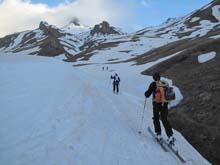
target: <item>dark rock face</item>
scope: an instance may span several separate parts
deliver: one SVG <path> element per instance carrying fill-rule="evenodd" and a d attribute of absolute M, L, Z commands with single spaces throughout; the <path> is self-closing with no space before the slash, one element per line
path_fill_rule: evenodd
<path fill-rule="evenodd" d="M 39 29 L 43 31 L 46 36 L 52 36 L 57 37 L 57 38 L 62 36 L 62 35 L 59 31 L 59 29 L 54 26 L 50 25 L 46 22 L 40 22 Z"/>
<path fill-rule="evenodd" d="M 212 8 L 215 6 L 220 4 L 220 2 L 218 0 L 215 0 L 209 4 L 208 5 L 210 6 L 204 9 L 201 9 L 196 12 L 191 16 L 192 18 L 195 17 L 199 17 L 203 20 L 208 20 L 214 23 L 219 22 L 212 14 Z"/>
<path fill-rule="evenodd" d="M 179 87 L 184 97 L 181 103 L 175 107 L 171 109 L 169 117 L 173 127 L 182 133 L 193 146 L 208 160 L 213 164 L 219 165 L 220 161 L 220 113 L 219 109 L 220 101 L 220 75 L 219 77 L 220 69 L 220 39 L 209 39 L 205 37 L 202 38 L 198 38 L 189 44 L 185 50 L 186 42 L 178 42 L 178 46 L 173 43 L 165 47 L 154 50 L 154 52 L 157 56 L 164 54 L 173 54 L 173 48 L 177 52 L 184 50 L 180 54 L 149 69 L 143 72 L 143 74 L 151 75 L 155 71 L 159 71 L 164 76 L 172 79 L 175 85 Z M 199 63 L 197 59 L 199 55 L 213 51 L 217 53 L 215 58 L 205 63 Z M 150 55 L 149 60 L 153 58 Z M 148 57 L 146 57 L 145 62 Z"/>
<path fill-rule="evenodd" d="M 116 31 L 114 27 L 110 26 L 108 22 L 104 21 L 103 22 L 99 24 L 94 26 L 94 27 L 91 31 L 90 33 L 92 36 L 96 34 L 101 34 L 105 35 L 108 34 L 106 35 L 111 34 L 121 34 L 117 31 Z"/>
<path fill-rule="evenodd" d="M 64 35 L 58 31 L 60 30 L 55 27 L 50 25 L 46 22 L 40 22 L 39 29 L 43 31 L 43 32 L 47 37 L 44 41 L 44 42 L 39 45 L 41 49 L 38 54 L 40 55 L 47 56 L 56 56 L 66 52 L 63 47 L 60 43 L 58 39 L 60 37 Z"/>
<path fill-rule="evenodd" d="M 172 70 L 173 71 L 169 70 L 165 72 L 166 75 L 172 77 L 180 87 L 185 97 L 181 104 L 174 108 L 171 115 L 171 120 L 174 124 L 174 127 L 181 131 L 195 148 L 207 159 L 214 164 L 219 165 L 220 161 L 219 157 L 220 151 L 220 119 L 219 121 L 220 114 L 219 109 L 220 101 L 219 96 L 220 98 L 220 79 L 218 74 L 220 73 L 220 60 L 219 56 L 208 62 L 204 64 L 196 64 L 192 62 L 186 66 L 180 64 L 175 67 L 176 71 Z M 192 57 L 185 60 L 185 62 L 189 62 L 194 59 Z M 182 78 L 177 79 L 177 74 L 182 75 Z"/>
<path fill-rule="evenodd" d="M 201 25 L 200 24 L 199 22 L 203 20 L 207 20 L 213 22 L 213 23 L 217 23 L 219 22 L 212 14 L 212 8 L 215 6 L 220 4 L 220 2 L 218 0 L 214 0 L 209 4 L 205 6 L 205 7 L 201 9 L 196 11 L 196 12 L 191 15 L 189 20 L 185 22 L 185 25 L 190 28 L 197 26 Z M 195 18 L 196 17 L 201 19 L 198 19 L 198 20 L 194 22 L 189 22 L 193 19 L 191 18 Z"/>
<path fill-rule="evenodd" d="M 46 38 L 43 44 L 40 45 L 40 49 L 41 48 L 39 52 L 38 51 L 38 55 L 46 56 L 50 56 L 52 57 L 57 56 L 63 53 L 66 53 L 64 49 L 60 44 L 57 39 L 47 38 Z"/>
<path fill-rule="evenodd" d="M 49 24 L 46 22 L 41 21 L 39 25 L 39 29 L 43 31 L 43 32 L 47 34 L 48 32 L 49 34 Z"/>
<path fill-rule="evenodd" d="M 17 34 L 8 35 L 3 38 L 0 38 L 0 48 L 5 47 L 5 48 L 9 47 L 9 45 L 14 43 L 14 39 L 19 35 L 19 33 L 15 33 Z"/>
<path fill-rule="evenodd" d="M 64 49 L 62 45 L 60 44 L 59 37 L 60 37 L 66 34 L 61 33 L 59 29 L 54 26 L 49 25 L 47 22 L 41 22 L 39 26 L 39 30 L 41 30 L 44 34 L 44 39 L 37 41 L 36 37 L 34 36 L 38 35 L 33 31 L 26 31 L 21 40 L 18 44 L 18 46 L 14 47 L 10 50 L 11 52 L 15 53 L 31 49 L 38 47 L 41 49 L 36 52 L 31 53 L 34 54 L 45 56 L 56 56 L 62 54 L 68 54 Z M 11 45 L 13 46 L 14 41 L 18 36 L 21 33 L 17 33 L 15 34 L 6 36 L 6 37 L 0 39 L 0 48 L 3 47 L 7 48 L 8 47 Z"/>

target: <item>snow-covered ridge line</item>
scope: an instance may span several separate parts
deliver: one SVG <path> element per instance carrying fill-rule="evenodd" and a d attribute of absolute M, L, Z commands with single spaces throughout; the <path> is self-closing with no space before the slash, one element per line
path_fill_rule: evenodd
<path fill-rule="evenodd" d="M 112 52 L 118 52 L 111 56 L 101 57 L 106 59 L 105 62 L 109 62 L 109 60 L 116 59 L 116 54 L 120 57 L 114 62 L 118 62 L 129 59 L 147 52 L 158 47 L 163 46 L 172 42 L 178 41 L 189 38 L 202 37 L 206 35 L 220 24 L 220 23 L 212 20 L 207 20 L 207 18 L 213 18 L 219 19 L 219 11 L 220 5 L 215 5 L 214 1 L 200 10 L 197 10 L 183 17 L 169 19 L 161 25 L 154 27 L 145 28 L 135 33 L 128 34 L 121 32 L 121 29 L 110 26 L 108 22 L 104 21 L 92 28 L 82 25 L 77 22 L 72 22 L 67 26 L 60 29 L 45 22 L 41 22 L 39 28 L 25 36 L 25 42 L 21 41 L 23 33 L 19 35 L 21 38 L 13 39 L 10 44 L 16 43 L 16 46 L 24 47 L 17 51 L 23 51 L 26 43 L 30 45 L 30 47 L 36 47 L 40 46 L 39 55 L 44 55 L 49 52 L 44 48 L 49 46 L 50 56 L 54 56 L 61 55 L 66 53 L 70 57 L 87 50 L 93 47 L 97 47 L 98 50 L 93 49 L 93 52 L 87 51 L 97 57 L 92 57 L 90 63 L 101 55 L 100 46 L 96 46 L 97 42 L 105 44 L 103 49 L 101 48 L 104 51 L 108 50 L 108 54 Z M 6 45 L 2 44 L 0 39 L 0 48 L 2 51 L 13 52 L 15 49 Z M 210 14 L 210 17 L 207 17 L 203 12 Z M 118 42 L 117 46 L 112 42 Z M 109 43 L 109 47 L 105 45 Z M 85 46 L 89 43 L 90 46 Z M 63 42 L 57 42 L 61 40 Z M 56 51 L 58 47 L 59 51 Z M 8 43 L 4 41 L 3 43 Z M 35 33 L 35 36 L 32 34 Z M 19 44 L 22 42 L 22 45 Z"/>

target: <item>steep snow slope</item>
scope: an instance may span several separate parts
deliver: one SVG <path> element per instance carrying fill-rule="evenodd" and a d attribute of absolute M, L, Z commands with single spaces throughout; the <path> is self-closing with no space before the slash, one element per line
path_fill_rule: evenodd
<path fill-rule="evenodd" d="M 112 65 L 110 69 L 115 70 L 120 68 L 119 72 L 122 76 L 122 83 L 120 95 L 116 95 L 111 92 L 111 87 L 109 83 L 109 76 L 111 72 L 107 72 L 101 71 L 100 66 L 85 66 L 81 70 L 72 68 L 69 64 L 61 62 L 60 60 L 43 57 L 4 55 L 0 55 L 0 73 L 2 77 L 0 84 L 0 103 L 2 108 L 0 110 L 0 164 L 66 164 L 88 165 L 86 164 L 107 165 L 117 164 L 132 165 L 137 164 L 141 165 L 150 164 L 179 164 L 169 153 L 165 153 L 149 134 L 146 130 L 146 126 L 152 126 L 150 100 L 148 101 L 145 115 L 144 126 L 144 131 L 145 136 L 139 136 L 137 133 L 140 127 L 140 123 L 143 107 L 143 91 L 151 79 L 137 74 L 141 68 L 130 67 L 130 64 Z M 177 139 L 177 144 L 180 149 L 180 153 L 184 156 L 188 164 L 209 164 L 186 141 L 179 133 L 175 132 Z"/>

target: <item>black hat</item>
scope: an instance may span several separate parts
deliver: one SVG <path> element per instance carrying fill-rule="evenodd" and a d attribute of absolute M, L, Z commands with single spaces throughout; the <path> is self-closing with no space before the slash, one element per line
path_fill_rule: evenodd
<path fill-rule="evenodd" d="M 154 81 L 159 81 L 160 79 L 160 74 L 158 72 L 154 72 L 156 73 L 153 73 L 153 77 Z"/>

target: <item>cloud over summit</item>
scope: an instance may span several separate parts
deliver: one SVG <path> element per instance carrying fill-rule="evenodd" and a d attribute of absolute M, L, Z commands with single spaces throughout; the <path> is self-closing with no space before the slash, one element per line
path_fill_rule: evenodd
<path fill-rule="evenodd" d="M 121 2 L 121 4 L 116 1 L 108 0 L 92 0 L 92 4 L 90 0 L 76 0 L 72 2 L 67 1 L 57 6 L 52 8 L 45 4 L 40 3 L 36 4 L 33 3 L 29 0 L 0 0 L 0 18 L 1 22 L 0 27 L 0 37 L 3 37 L 5 35 L 21 31 L 34 29 L 38 27 L 40 21 L 46 21 L 50 24 L 56 25 L 56 26 L 60 27 L 64 26 L 75 17 L 79 18 L 80 22 L 87 25 L 92 26 L 104 20 L 108 21 L 112 24 L 116 26 L 125 26 L 128 20 L 132 17 L 132 13 L 130 8 L 125 7 Z"/>

